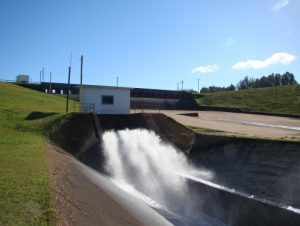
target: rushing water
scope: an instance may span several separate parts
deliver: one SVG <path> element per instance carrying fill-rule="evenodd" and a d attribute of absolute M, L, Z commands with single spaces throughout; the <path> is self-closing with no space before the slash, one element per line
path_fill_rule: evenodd
<path fill-rule="evenodd" d="M 163 142 L 154 132 L 141 129 L 132 130 L 110 131 L 103 134 L 103 148 L 106 159 L 106 168 L 112 178 L 113 182 L 127 192 L 133 194 L 157 210 L 166 217 L 173 220 L 172 224 L 181 225 L 222 225 L 202 214 L 198 212 L 192 197 L 188 194 L 188 190 L 185 178 L 179 175 L 190 175 L 194 177 L 205 179 L 209 179 L 213 176 L 210 172 L 203 170 L 198 170 L 189 164 L 184 154 L 179 152 L 172 146 Z"/>

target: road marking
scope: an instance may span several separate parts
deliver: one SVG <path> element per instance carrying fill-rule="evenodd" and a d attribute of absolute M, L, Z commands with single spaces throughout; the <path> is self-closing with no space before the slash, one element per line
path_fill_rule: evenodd
<path fill-rule="evenodd" d="M 276 128 L 292 130 L 300 131 L 300 127 L 290 126 L 275 124 L 263 122 L 259 122 L 243 120 L 228 119 L 222 118 L 217 118 L 205 117 L 199 116 L 199 118 L 206 120 L 212 120 L 228 122 L 236 123 L 241 124 L 252 125 L 265 127 Z"/>

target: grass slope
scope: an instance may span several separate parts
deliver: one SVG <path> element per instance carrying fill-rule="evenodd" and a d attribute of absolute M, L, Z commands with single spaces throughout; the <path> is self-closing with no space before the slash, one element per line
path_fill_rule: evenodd
<path fill-rule="evenodd" d="M 300 85 L 289 85 L 287 86 L 273 87 L 265 88 L 253 89 L 237 91 L 227 91 L 215 93 L 205 94 L 204 97 L 195 99 L 199 105 L 213 106 L 228 107 L 239 108 L 246 111 L 265 112 L 287 114 L 300 115 Z"/>
<path fill-rule="evenodd" d="M 51 208 L 51 204 L 49 190 L 49 185 L 45 147 L 45 135 L 49 129 L 64 117 L 65 104 L 66 100 L 64 98 L 53 96 L 23 88 L 17 85 L 0 82 L 0 180 L 0 225 L 54 225 L 55 222 Z M 59 114 L 50 114 L 46 117 L 33 120 L 24 120 L 32 111 L 49 112 L 56 112 Z"/>

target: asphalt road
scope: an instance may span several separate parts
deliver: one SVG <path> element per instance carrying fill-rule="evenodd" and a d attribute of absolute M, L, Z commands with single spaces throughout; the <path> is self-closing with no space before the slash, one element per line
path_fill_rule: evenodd
<path fill-rule="evenodd" d="M 250 114 L 240 113 L 221 112 L 213 111 L 191 111 L 155 110 L 144 110 L 143 112 L 163 113 L 180 123 L 186 125 L 199 127 L 223 131 L 233 133 L 243 134 L 243 135 L 259 137 L 264 138 L 283 138 L 300 139 L 300 119 L 290 118 L 286 117 L 270 116 Z M 198 113 L 198 117 L 194 117 L 182 115 L 180 114 L 189 113 Z M 135 112 L 142 112 L 139 110 Z"/>

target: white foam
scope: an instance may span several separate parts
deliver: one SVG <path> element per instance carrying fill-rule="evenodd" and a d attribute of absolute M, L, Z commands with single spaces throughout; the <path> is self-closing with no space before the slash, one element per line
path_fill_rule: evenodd
<path fill-rule="evenodd" d="M 189 195 L 185 176 L 184 178 L 179 174 L 188 174 L 207 179 L 213 176 L 209 171 L 199 170 L 190 165 L 182 152 L 178 152 L 174 147 L 162 141 L 154 132 L 141 129 L 133 130 L 109 131 L 103 134 L 103 148 L 106 161 L 106 168 L 110 174 L 114 183 L 128 193 L 142 200 L 150 206 L 155 209 L 167 219 L 176 225 L 216 225 L 213 220 L 193 209 L 194 205 L 194 199 Z M 197 223 L 191 223 L 196 219 Z"/>

